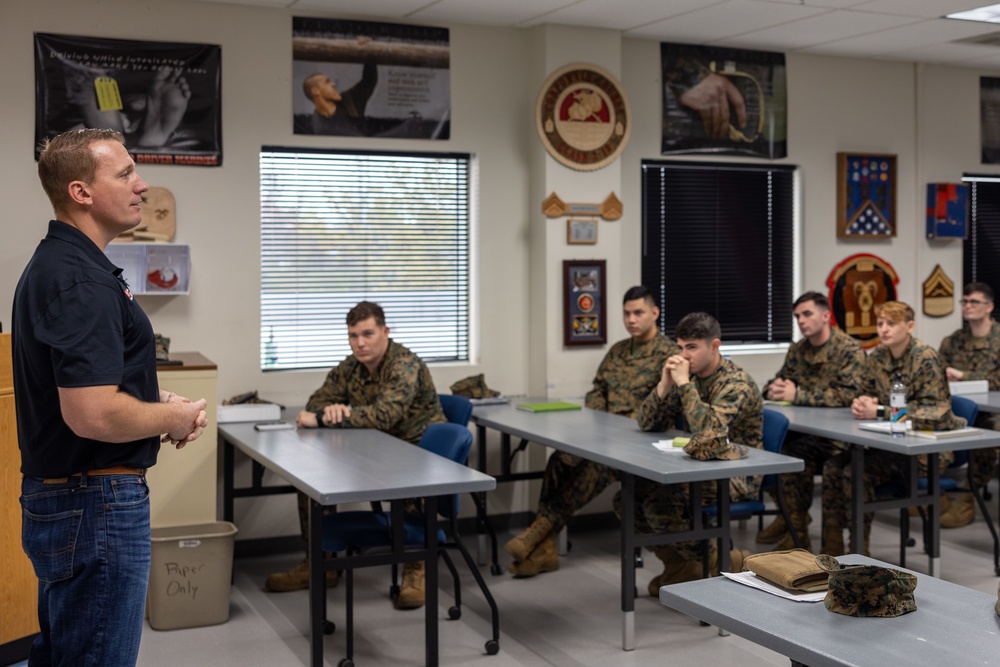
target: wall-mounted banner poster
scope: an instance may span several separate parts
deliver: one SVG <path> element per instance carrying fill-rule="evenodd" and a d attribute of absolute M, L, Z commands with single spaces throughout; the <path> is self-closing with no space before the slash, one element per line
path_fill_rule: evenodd
<path fill-rule="evenodd" d="M 221 48 L 217 45 L 121 40 L 34 33 L 34 48 L 36 104 L 35 159 L 43 141 L 67 130 L 85 128 L 111 128 L 124 133 L 127 148 L 137 163 L 146 163 L 218 166 L 222 164 L 221 99 Z"/>
<path fill-rule="evenodd" d="M 450 72 L 449 29 L 443 28 L 374 22 L 293 17 L 293 92 L 294 134 L 446 139 L 450 138 Z"/>
<path fill-rule="evenodd" d="M 1000 78 L 992 77 L 980 77 L 980 111 L 981 133 L 981 160 L 983 164 L 1000 164 Z"/>
<path fill-rule="evenodd" d="M 781 53 L 669 43 L 661 43 L 662 78 L 664 83 L 662 154 L 695 153 L 741 154 L 773 159 L 787 157 L 787 98 L 785 56 Z"/>
<path fill-rule="evenodd" d="M 874 311 L 875 305 L 896 300 L 898 277 L 893 267 L 882 258 L 868 253 L 860 253 L 848 257 L 833 268 L 826 281 L 830 291 L 829 298 L 833 314 L 834 325 L 857 340 L 863 348 L 874 347 L 879 342 Z"/>

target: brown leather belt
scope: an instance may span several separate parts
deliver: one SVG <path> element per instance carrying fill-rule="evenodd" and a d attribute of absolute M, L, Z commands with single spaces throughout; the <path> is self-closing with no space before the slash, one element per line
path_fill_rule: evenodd
<path fill-rule="evenodd" d="M 125 466 L 114 466 L 112 467 L 92 470 L 85 473 L 89 476 L 126 475 L 132 475 L 143 476 L 145 473 L 145 469 Z M 43 478 L 42 482 L 46 484 L 62 484 L 66 483 L 73 477 L 79 477 L 82 473 L 78 473 L 68 477 L 54 478 Z"/>

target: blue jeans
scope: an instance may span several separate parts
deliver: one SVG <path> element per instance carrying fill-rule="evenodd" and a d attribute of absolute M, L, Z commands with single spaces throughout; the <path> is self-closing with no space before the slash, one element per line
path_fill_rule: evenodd
<path fill-rule="evenodd" d="M 30 649 L 29 666 L 117 667 L 135 665 L 142 631 L 151 553 L 149 494 L 145 479 L 136 475 L 81 476 L 60 484 L 44 484 L 40 479 L 25 477 L 22 482 L 22 544 L 39 580 L 38 610 L 40 633 Z"/>

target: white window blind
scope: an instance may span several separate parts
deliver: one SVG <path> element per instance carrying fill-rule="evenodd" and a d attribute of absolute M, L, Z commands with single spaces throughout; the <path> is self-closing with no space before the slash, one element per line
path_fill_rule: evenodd
<path fill-rule="evenodd" d="M 264 146 L 260 158 L 261 246 L 261 369 L 266 370 L 329 368 L 350 355 L 345 320 L 347 312 L 361 300 L 374 301 L 383 307 L 391 337 L 428 362 L 467 360 L 469 355 L 470 191 L 470 155 L 460 154 L 365 152 L 300 149 Z"/>

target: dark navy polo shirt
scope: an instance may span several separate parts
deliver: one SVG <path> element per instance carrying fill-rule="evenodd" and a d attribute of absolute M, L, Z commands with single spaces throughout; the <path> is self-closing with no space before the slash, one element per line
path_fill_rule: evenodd
<path fill-rule="evenodd" d="M 42 240 L 20 278 L 15 291 L 12 321 L 13 367 L 18 434 L 22 460 L 21 473 L 34 477 L 62 477 L 85 471 L 120 466 L 147 468 L 155 464 L 160 438 L 154 437 L 126 443 L 108 443 L 79 437 L 71 431 L 62 418 L 57 388 L 112 385 L 142 401 L 153 402 L 160 400 L 156 372 L 154 334 L 148 318 L 132 296 L 120 272 L 98 246 L 76 228 L 58 221 L 50 221 L 47 236 Z"/>

